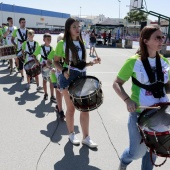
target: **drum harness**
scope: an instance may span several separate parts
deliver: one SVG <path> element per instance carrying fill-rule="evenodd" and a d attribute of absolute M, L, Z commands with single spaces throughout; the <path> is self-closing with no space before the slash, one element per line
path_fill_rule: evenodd
<path fill-rule="evenodd" d="M 136 85 L 151 92 L 152 92 L 153 96 L 156 98 L 160 98 L 165 96 L 163 89 L 165 85 L 164 82 L 164 75 L 162 71 L 162 68 L 160 58 L 159 56 L 156 56 L 156 74 L 157 80 L 154 79 L 156 79 L 155 77 L 155 73 L 153 72 L 148 60 L 148 58 L 147 58 L 143 60 L 142 61 L 144 67 L 149 79 L 149 83 L 150 81 L 151 85 L 146 85 L 139 82 L 136 78 L 132 77 L 132 82 Z"/>
<path fill-rule="evenodd" d="M 26 28 L 26 31 L 25 40 L 21 32 L 20 28 L 19 27 L 18 32 L 19 34 L 21 39 L 18 39 L 18 41 L 22 43 L 27 40 L 27 34 L 28 30 Z M 20 50 L 16 51 L 16 55 L 20 52 L 22 51 L 22 47 Z M 20 57 L 18 57 L 18 59 L 22 60 L 20 61 L 24 63 L 24 59 L 20 59 L 22 58 Z"/>
<path fill-rule="evenodd" d="M 45 60 L 47 60 L 47 58 L 52 49 L 51 45 L 50 47 L 50 51 L 47 53 L 45 49 L 45 45 L 41 45 L 41 47 L 43 51 L 44 55 L 41 55 L 41 57 Z"/>

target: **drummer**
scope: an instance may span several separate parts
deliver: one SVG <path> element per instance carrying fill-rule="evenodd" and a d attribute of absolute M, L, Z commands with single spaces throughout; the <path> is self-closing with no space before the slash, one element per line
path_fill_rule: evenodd
<path fill-rule="evenodd" d="M 62 73 L 59 70 L 55 69 L 54 62 L 54 52 L 53 55 L 49 55 L 47 61 L 48 66 L 49 66 L 53 67 L 51 69 L 51 73 L 50 78 L 55 90 L 56 94 L 56 100 L 57 102 L 56 107 L 55 109 L 58 115 L 61 120 L 64 120 L 65 117 L 64 112 L 62 106 L 62 97 L 63 97 L 61 92 L 60 90 L 60 86 L 58 80 L 58 76 Z M 57 43 L 61 40 L 62 40 L 64 35 L 65 34 L 61 33 L 57 36 Z M 62 62 L 61 60 L 60 64 Z"/>
<path fill-rule="evenodd" d="M 47 58 L 54 53 L 50 52 L 53 51 L 53 47 L 51 47 L 51 35 L 49 33 L 45 33 L 43 36 L 43 38 L 44 44 L 38 47 L 34 53 L 33 54 L 34 57 L 37 64 L 41 64 L 42 66 L 47 64 Z M 54 103 L 56 103 L 56 98 L 54 96 L 54 88 L 52 83 L 50 80 L 50 90 L 51 94 L 50 101 Z M 48 100 L 47 85 L 47 81 L 43 79 L 43 83 L 44 95 L 44 100 Z M 38 56 L 41 55 L 41 56 L 39 60 Z"/>
<path fill-rule="evenodd" d="M 9 25 L 4 28 L 5 32 L 3 35 L 5 39 L 5 45 L 10 45 L 8 46 L 13 45 L 11 41 L 13 32 L 15 32 L 13 31 L 17 29 L 17 27 L 15 26 L 13 26 L 13 19 L 10 17 L 7 18 L 7 20 L 8 24 Z M 14 70 L 13 67 L 13 59 L 9 59 L 10 67 L 10 73 L 11 75 Z"/>
<path fill-rule="evenodd" d="M 15 47 L 16 50 L 17 48 L 17 53 L 16 64 L 18 69 L 21 74 L 21 78 L 20 81 L 23 82 L 24 80 L 23 68 L 24 60 L 22 54 L 22 43 L 27 40 L 27 30 L 25 26 L 26 26 L 26 23 L 25 18 L 20 18 L 19 21 L 20 27 L 19 29 L 15 29 L 13 32 L 11 41 L 12 43 Z M 15 38 L 17 38 L 17 45 L 15 42 Z"/>
<path fill-rule="evenodd" d="M 39 45 L 38 42 L 34 41 L 34 30 L 30 29 L 29 29 L 27 34 L 28 38 L 28 40 L 23 43 L 22 46 L 22 54 L 24 58 L 24 62 L 25 64 L 31 60 L 34 60 L 33 53 L 35 52 L 36 48 L 38 48 Z M 38 74 L 35 78 L 37 86 L 37 89 L 36 90 L 38 91 L 42 89 L 43 88 L 39 86 L 39 79 Z M 27 82 L 28 84 L 26 86 L 26 90 L 29 90 L 30 88 L 30 77 L 31 79 L 30 75 L 27 75 Z"/>
<path fill-rule="evenodd" d="M 164 37 L 161 31 L 159 26 L 145 26 L 141 32 L 140 37 L 140 48 L 135 55 L 129 58 L 125 63 L 119 72 L 117 77 L 114 82 L 113 87 L 116 92 L 119 96 L 125 103 L 129 114 L 128 128 L 129 132 L 129 138 L 130 143 L 127 149 L 122 153 L 121 160 L 119 170 L 125 170 L 128 165 L 134 160 L 142 158 L 142 166 L 141 170 L 152 170 L 153 166 L 151 162 L 149 153 L 145 144 L 140 142 L 142 139 L 136 125 L 138 117 L 142 110 L 139 109 L 138 106 L 150 106 L 156 103 L 164 102 L 168 102 L 168 98 L 165 92 L 164 85 L 168 83 L 170 79 L 169 75 L 169 71 L 170 67 L 168 60 L 162 56 L 159 52 L 161 49 L 164 41 Z M 132 79 L 132 89 L 131 87 L 132 93 L 130 97 L 124 89 L 123 84 L 131 77 Z M 157 157 L 153 154 L 153 161 L 154 163 Z"/>
<path fill-rule="evenodd" d="M 87 75 L 86 74 L 86 67 L 88 66 L 92 66 L 100 62 L 100 58 L 94 60 L 89 62 L 86 62 L 86 52 L 84 44 L 81 35 L 80 27 L 80 23 L 76 20 L 72 18 L 68 18 L 65 24 L 65 31 L 63 40 L 59 41 L 56 48 L 55 55 L 54 59 L 56 68 L 63 73 L 59 75 L 59 80 L 60 88 L 65 99 L 66 104 L 67 108 L 66 113 L 66 122 L 69 134 L 69 138 L 70 142 L 76 145 L 80 145 L 80 142 L 76 135 L 74 131 L 74 118 L 75 108 L 72 102 L 68 93 L 68 87 L 72 80 L 73 82 L 79 75 L 79 77 Z M 91 139 L 89 135 L 89 112 L 81 112 L 80 115 L 80 122 L 82 129 L 83 134 L 83 138 L 82 143 L 85 144 L 91 148 L 96 148 L 98 145 L 94 142 Z M 60 63 L 61 58 L 63 58 L 65 62 L 63 66 Z"/>

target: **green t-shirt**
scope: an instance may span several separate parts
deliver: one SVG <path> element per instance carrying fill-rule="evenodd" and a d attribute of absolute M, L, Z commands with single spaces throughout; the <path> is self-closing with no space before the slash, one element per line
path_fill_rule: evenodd
<path fill-rule="evenodd" d="M 38 42 L 36 42 L 35 49 L 34 51 L 34 43 L 35 41 L 30 42 L 32 41 L 25 41 L 25 43 L 24 41 L 22 45 L 22 49 L 26 54 L 26 56 L 25 63 L 33 59 L 32 55 L 28 54 L 29 53 L 33 53 L 39 46 Z M 28 42 L 30 46 L 30 51 L 27 43 Z"/>
<path fill-rule="evenodd" d="M 51 62 L 52 60 L 52 65 L 54 68 L 54 62 L 53 64 L 54 60 L 53 62 L 54 58 L 55 52 L 53 49 L 48 56 L 48 58 Z M 50 78 L 52 83 L 57 83 L 57 78 L 55 73 L 51 73 Z"/>
<path fill-rule="evenodd" d="M 149 79 L 147 75 L 142 62 L 139 55 L 134 55 L 136 56 L 133 56 L 128 59 L 127 60 L 121 69 L 118 74 L 118 78 L 119 78 L 124 81 L 128 81 L 130 77 L 134 77 L 135 78 L 141 83 L 146 85 L 150 85 Z M 166 96 L 159 99 L 158 98 L 154 98 L 151 92 L 136 85 L 132 82 L 132 86 L 131 89 L 132 93 L 131 95 L 131 99 L 136 102 L 138 106 L 150 106 L 156 103 L 165 102 L 169 101 L 168 100 L 168 97 Z M 164 75 L 164 83 L 166 84 L 170 79 L 170 66 L 168 60 L 162 56 L 161 57 L 161 62 L 162 68 Z M 156 67 L 156 58 L 150 58 L 148 57 L 149 62 L 153 71 Z M 137 112 L 138 112 L 142 111 L 138 109 Z"/>

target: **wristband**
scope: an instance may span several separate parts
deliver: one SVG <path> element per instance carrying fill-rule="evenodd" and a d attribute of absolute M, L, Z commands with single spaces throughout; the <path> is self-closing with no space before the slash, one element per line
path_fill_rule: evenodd
<path fill-rule="evenodd" d="M 69 68 L 64 68 L 62 71 L 63 76 L 64 74 L 64 72 L 69 70 L 67 69 Z"/>
<path fill-rule="evenodd" d="M 123 100 L 125 101 L 130 98 L 129 95 L 128 97 Z"/>

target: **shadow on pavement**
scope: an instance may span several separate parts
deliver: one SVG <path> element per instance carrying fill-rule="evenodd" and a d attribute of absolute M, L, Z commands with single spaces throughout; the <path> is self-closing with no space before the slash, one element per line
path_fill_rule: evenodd
<path fill-rule="evenodd" d="M 52 106 L 52 102 L 50 102 L 47 104 L 45 104 L 45 100 L 42 100 L 40 104 L 35 107 L 34 110 L 28 109 L 26 110 L 33 114 L 35 114 L 36 117 L 41 118 L 45 117 L 46 114 L 44 113 L 49 113 L 47 114 L 52 113 L 54 112 L 54 108 Z M 38 97 L 40 97 L 39 95 Z"/>
<path fill-rule="evenodd" d="M 54 170 L 68 170 L 72 169 L 77 170 L 100 170 L 99 168 L 89 165 L 90 161 L 89 160 L 89 148 L 85 146 L 82 146 L 80 150 L 79 151 L 80 155 L 74 155 L 73 149 L 73 145 L 69 142 L 68 141 L 64 148 L 65 156 L 59 161 L 54 165 Z"/>
<path fill-rule="evenodd" d="M 50 138 L 52 137 L 51 141 L 55 143 L 57 143 L 61 140 L 63 135 L 68 135 L 68 131 L 67 128 L 66 123 L 65 121 L 61 121 L 58 117 L 57 120 L 54 121 L 49 123 L 47 126 L 47 131 L 43 130 L 39 131 L 41 132 L 41 134 L 45 135 L 45 136 Z M 79 130 L 78 126 L 74 126 L 74 129 L 76 134 L 79 133 L 80 133 Z M 53 137 L 52 136 L 54 132 L 55 128 L 56 130 L 56 131 Z"/>
<path fill-rule="evenodd" d="M 22 105 L 26 104 L 27 101 L 33 101 L 37 100 L 40 96 L 36 95 L 37 92 L 29 93 L 29 91 L 27 90 L 25 91 L 24 92 L 20 97 L 19 99 L 19 97 L 15 97 L 15 101 L 18 101 L 18 105 Z"/>

